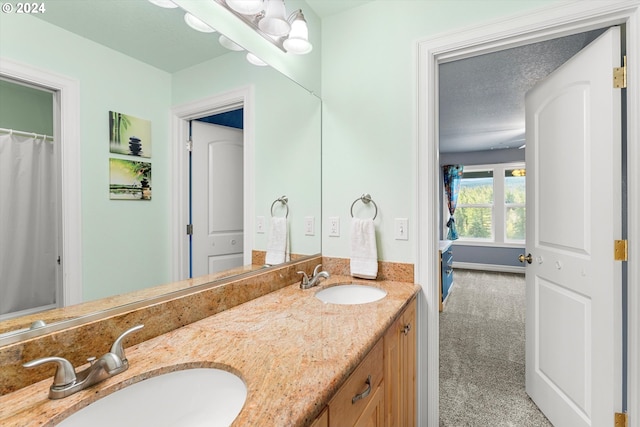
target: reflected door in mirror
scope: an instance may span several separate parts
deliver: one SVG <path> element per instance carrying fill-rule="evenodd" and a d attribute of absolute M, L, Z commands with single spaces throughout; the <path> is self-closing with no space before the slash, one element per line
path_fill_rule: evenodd
<path fill-rule="evenodd" d="M 196 121 L 192 121 L 192 137 L 193 145 L 191 167 L 191 203 L 193 224 L 192 247 L 192 278 L 242 266 L 243 260 L 243 130 Z"/>

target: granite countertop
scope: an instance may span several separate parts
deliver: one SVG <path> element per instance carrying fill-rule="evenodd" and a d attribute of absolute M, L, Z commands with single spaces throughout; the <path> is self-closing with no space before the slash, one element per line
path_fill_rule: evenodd
<path fill-rule="evenodd" d="M 245 381 L 248 391 L 246 403 L 232 426 L 306 426 L 311 423 L 362 359 L 380 338 L 400 312 L 421 289 L 418 285 L 403 282 L 358 280 L 348 276 L 333 276 L 316 287 L 302 291 L 297 283 L 126 349 L 130 367 L 127 371 L 61 400 L 49 400 L 47 396 L 51 378 L 0 397 L 0 425 L 5 427 L 52 426 L 77 410 L 114 391 L 145 378 L 176 370 L 200 367 L 217 367 L 236 373 Z M 385 289 L 389 294 L 381 300 L 363 305 L 343 305 L 325 304 L 313 296 L 320 289 L 344 282 L 367 284 Z"/>

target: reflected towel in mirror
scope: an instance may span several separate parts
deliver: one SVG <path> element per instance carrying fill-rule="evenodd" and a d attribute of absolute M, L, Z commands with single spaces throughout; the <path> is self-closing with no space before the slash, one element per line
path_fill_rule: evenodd
<path fill-rule="evenodd" d="M 281 264 L 287 261 L 289 256 L 288 251 L 288 231 L 287 233 L 288 223 L 287 218 L 283 217 L 271 217 L 270 224 L 265 263 L 269 265 Z"/>

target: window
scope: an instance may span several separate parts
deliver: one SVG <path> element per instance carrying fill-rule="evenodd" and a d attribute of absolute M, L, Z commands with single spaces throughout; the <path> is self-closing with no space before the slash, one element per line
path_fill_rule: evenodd
<path fill-rule="evenodd" d="M 459 193 L 457 206 L 454 217 L 459 235 L 459 241 L 469 242 L 505 244 L 521 244 L 525 242 L 526 194 L 525 186 L 526 176 L 524 164 L 516 164 L 471 166 L 465 166 Z"/>

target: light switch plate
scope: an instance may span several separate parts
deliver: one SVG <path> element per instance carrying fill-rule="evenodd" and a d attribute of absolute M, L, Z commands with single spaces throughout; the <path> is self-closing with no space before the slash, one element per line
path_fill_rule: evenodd
<path fill-rule="evenodd" d="M 263 216 L 259 216 L 257 217 L 256 226 L 256 232 L 259 233 L 265 233 L 265 217 Z"/>
<path fill-rule="evenodd" d="M 304 219 L 304 227 L 305 235 L 311 236 L 315 235 L 315 218 L 312 216 L 306 216 Z"/>
<path fill-rule="evenodd" d="M 408 219 L 406 218 L 396 218 L 395 221 L 395 239 L 398 240 L 408 240 Z"/>
<path fill-rule="evenodd" d="M 340 235 L 340 218 L 338 217 L 330 217 L 329 220 L 329 236 L 332 237 L 339 237 Z"/>

